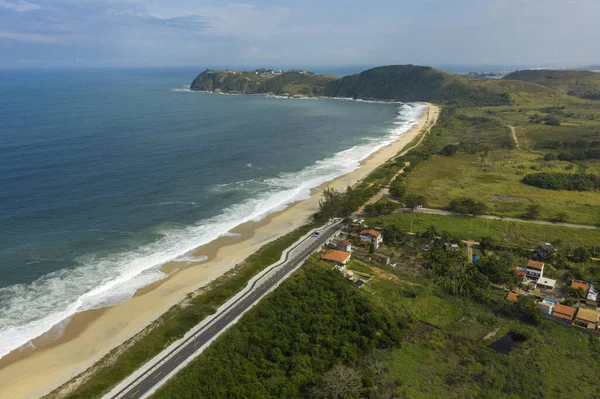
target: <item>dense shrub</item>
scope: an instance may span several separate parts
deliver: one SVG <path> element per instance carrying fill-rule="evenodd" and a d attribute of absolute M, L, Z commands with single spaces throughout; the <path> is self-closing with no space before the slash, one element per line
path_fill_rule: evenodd
<path fill-rule="evenodd" d="M 527 174 L 521 181 L 525 184 L 546 189 L 558 190 L 581 191 L 593 191 L 600 188 L 600 176 L 588 174 L 574 174 L 562 173 L 540 172 L 542 173 Z"/>

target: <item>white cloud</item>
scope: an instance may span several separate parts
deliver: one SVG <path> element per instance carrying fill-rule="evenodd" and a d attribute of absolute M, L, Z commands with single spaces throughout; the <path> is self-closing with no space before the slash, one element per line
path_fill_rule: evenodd
<path fill-rule="evenodd" d="M 15 1 L 0 0 L 0 7 L 8 9 L 19 12 L 24 12 L 42 9 L 40 5 L 21 0 Z"/>
<path fill-rule="evenodd" d="M 8 32 L 4 31 L 0 31 L 0 39 L 4 39 L 22 41 L 36 42 L 47 43 L 55 43 L 58 41 L 56 37 L 51 36 L 42 34 L 30 33 Z"/>

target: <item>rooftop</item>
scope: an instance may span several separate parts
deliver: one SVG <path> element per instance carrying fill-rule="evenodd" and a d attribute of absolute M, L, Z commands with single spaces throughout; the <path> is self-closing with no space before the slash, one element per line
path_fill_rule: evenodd
<path fill-rule="evenodd" d="M 345 240 L 341 240 L 340 243 L 341 244 L 345 246 L 351 246 L 351 243 L 347 240 L 343 239 Z"/>
<path fill-rule="evenodd" d="M 594 310 L 583 308 L 579 308 L 577 315 L 577 319 L 585 321 L 591 323 L 596 323 L 599 321 L 600 317 L 600 312 Z"/>
<path fill-rule="evenodd" d="M 526 276 L 526 272 L 524 271 L 522 271 L 518 270 L 518 266 L 513 266 L 512 268 L 513 272 L 517 274 L 517 275 L 524 276 L 522 277 Z"/>
<path fill-rule="evenodd" d="M 556 280 L 547 278 L 545 277 L 541 277 L 537 282 L 538 285 L 542 285 L 547 286 L 554 288 L 555 284 L 556 284 Z"/>
<path fill-rule="evenodd" d="M 347 252 L 335 250 L 328 250 L 322 257 L 322 259 L 330 261 L 332 261 L 340 263 L 344 263 L 345 262 L 350 258 L 351 254 Z"/>
<path fill-rule="evenodd" d="M 367 230 L 364 230 L 359 233 L 362 235 L 370 235 L 374 237 L 378 237 L 381 236 L 381 233 L 375 230 L 371 229 Z"/>
<path fill-rule="evenodd" d="M 506 299 L 510 301 L 517 302 L 518 300 L 518 296 L 517 294 L 513 292 L 509 292 L 506 297 Z"/>
<path fill-rule="evenodd" d="M 560 304 L 556 304 L 553 310 L 553 315 L 560 318 L 570 320 L 572 320 L 575 313 L 576 309 L 572 307 Z"/>
<path fill-rule="evenodd" d="M 584 290 L 585 295 L 587 295 L 590 289 L 590 285 L 584 282 L 576 280 L 573 280 L 571 284 L 571 288 L 577 289 L 580 288 Z"/>
<path fill-rule="evenodd" d="M 537 269 L 541 270 L 544 266 L 544 264 L 545 263 L 532 260 L 529 260 L 527 264 L 527 267 L 530 268 Z"/>

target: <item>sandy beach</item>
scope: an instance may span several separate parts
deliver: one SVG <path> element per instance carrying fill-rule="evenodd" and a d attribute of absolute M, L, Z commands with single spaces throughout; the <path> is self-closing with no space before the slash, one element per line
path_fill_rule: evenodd
<path fill-rule="evenodd" d="M 0 360 L 0 398 L 36 398 L 49 392 L 85 370 L 113 349 L 140 331 L 172 306 L 182 301 L 188 293 L 195 291 L 226 272 L 267 243 L 303 225 L 317 209 L 320 192 L 326 186 L 342 190 L 364 178 L 376 168 L 400 152 L 423 131 L 429 128 L 437 119 L 439 108 L 429 104 L 420 121 L 398 140 L 362 161 L 359 168 L 313 190 L 310 198 L 290 205 L 285 210 L 269 215 L 259 222 L 248 222 L 231 231 L 238 236 L 220 238 L 194 251 L 193 256 L 207 256 L 208 260 L 194 264 L 170 262 L 162 267 L 169 277 L 138 291 L 133 298 L 116 306 L 81 313 L 74 316 L 62 331 L 51 332 L 47 338 L 41 337 L 34 342 L 36 349 L 12 353 Z"/>

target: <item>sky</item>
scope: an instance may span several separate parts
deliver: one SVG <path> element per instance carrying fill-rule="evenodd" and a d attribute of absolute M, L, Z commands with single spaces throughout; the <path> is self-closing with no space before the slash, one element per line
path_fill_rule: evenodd
<path fill-rule="evenodd" d="M 430 65 L 451 64 L 557 66 L 576 66 L 600 63 L 597 40 L 600 36 L 600 0 L 372 0 L 368 1 L 342 0 L 257 0 L 237 1 L 219 0 L 0 0 L 0 68 L 65 67 L 213 66 L 262 66 L 267 67 L 288 66 L 413 64 Z"/>

